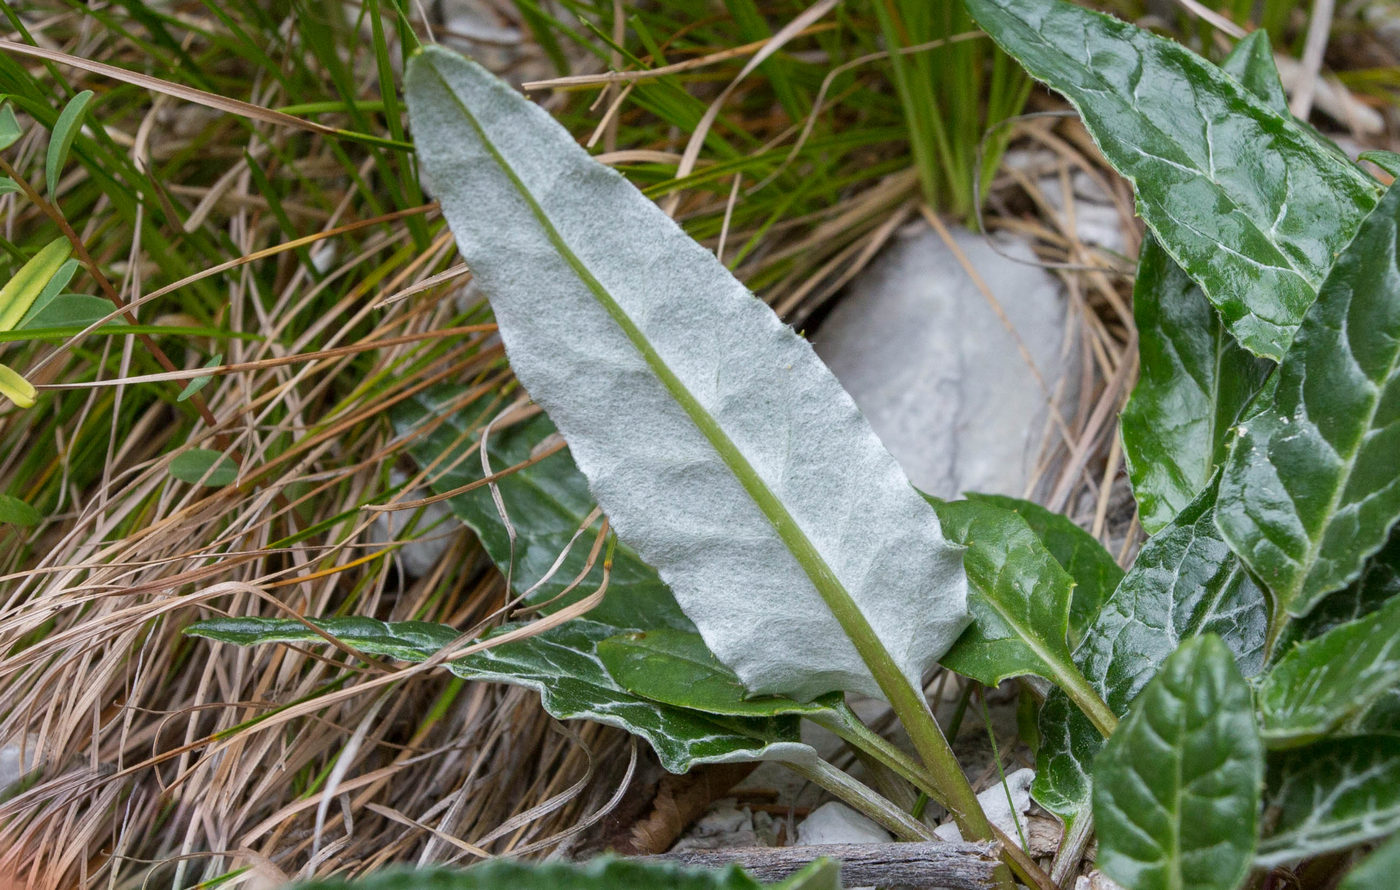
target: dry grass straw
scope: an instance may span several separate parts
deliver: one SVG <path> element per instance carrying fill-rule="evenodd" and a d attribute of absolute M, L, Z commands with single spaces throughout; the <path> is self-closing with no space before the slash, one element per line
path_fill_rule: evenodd
<path fill-rule="evenodd" d="M 182 638 L 181 629 L 202 617 L 348 614 L 444 622 L 472 633 L 500 619 L 505 587 L 474 541 L 452 522 L 426 528 L 376 522 L 376 506 L 418 496 L 395 485 L 389 470 L 415 471 L 388 417 L 396 404 L 438 381 L 469 382 L 485 393 L 507 385 L 503 358 L 480 311 L 458 306 L 466 278 L 443 231 L 425 252 L 413 250 L 405 217 L 436 218 L 430 205 L 371 214 L 328 137 L 262 114 L 226 126 L 171 87 L 103 124 L 148 169 L 192 149 L 219 157 L 223 171 L 159 184 L 184 211 L 183 226 L 234 248 L 184 280 L 154 285 L 160 263 L 133 233 L 124 244 L 103 227 L 104 201 L 74 226 L 142 321 L 191 325 L 181 301 L 198 278 L 217 282 L 227 301 L 218 321 L 229 330 L 262 335 L 207 345 L 225 354 L 200 396 L 212 424 L 177 408 L 167 397 L 207 370 L 194 349 L 178 371 L 138 375 L 134 337 L 79 337 L 34 349 L 37 383 L 76 387 L 67 416 L 0 413 L 0 486 L 54 487 L 60 504 L 33 532 L 0 530 L 0 744 L 19 745 L 35 773 L 23 791 L 0 805 L 0 871 L 37 888 L 186 884 L 226 876 L 253 887 L 300 875 L 365 872 L 392 862 L 472 861 L 486 855 L 542 853 L 607 810 L 636 748 L 619 733 L 586 723 L 562 727 L 542 713 L 534 694 L 358 656 L 342 646 L 238 648 Z M 1055 506 L 1068 506 L 1104 535 L 1117 468 L 1112 416 L 1131 383 L 1133 343 L 1118 262 L 1078 245 L 1071 225 L 1050 226 L 1007 207 L 991 224 L 1035 235 L 1054 259 L 1090 268 L 1064 272 L 1086 343 L 1083 392 L 1095 394 L 1055 429 Z M 823 213 L 781 220 L 738 270 L 746 278 L 778 270 L 763 294 L 799 326 L 866 264 L 916 209 L 913 172 L 888 175 Z M 57 5 L 30 22 L 45 50 L 138 69 L 143 50 Z M 317 182 L 320 194 L 289 194 L 279 208 L 309 235 L 283 233 L 247 165 L 281 156 L 286 177 Z M 171 461 L 196 447 L 238 455 L 234 483 L 212 488 L 172 480 Z M 448 547 L 427 575 L 411 579 L 401 566 L 399 547 L 420 536 L 447 538 Z M 1054 127 L 1031 123 L 1019 138 L 1051 146 L 1069 167 L 1102 168 Z M 66 480 L 77 442 L 107 443 L 98 477 L 82 486 Z M 7 237 L 42 222 L 41 210 L 9 197 L 3 207 Z M 33 126 L 12 155 L 17 170 L 42 164 L 43 135 Z M 59 67 L 74 87 L 110 88 L 109 71 Z M 679 215 L 721 211 L 724 197 L 684 192 Z M 53 455 L 43 479 L 16 479 L 23 457 L 37 449 Z M 253 100 L 266 108 L 295 101 L 252 73 Z M 754 130 L 774 142 L 797 137 L 797 128 L 754 122 Z M 650 157 L 680 158 L 684 133 L 671 145 L 645 147 Z M 190 33 L 220 24 L 189 11 Z M 75 167 L 60 191 L 81 189 L 84 173 Z M 122 404 L 140 403 L 113 435 Z M 1001 182 L 997 194 L 1016 192 L 1027 183 Z M 735 230 L 725 236 L 738 244 L 755 233 Z"/>

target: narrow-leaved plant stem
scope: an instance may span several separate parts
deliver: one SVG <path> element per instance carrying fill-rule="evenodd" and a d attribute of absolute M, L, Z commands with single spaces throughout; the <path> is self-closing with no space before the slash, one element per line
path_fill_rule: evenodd
<path fill-rule="evenodd" d="M 466 105 L 457 97 L 458 110 L 476 133 L 480 142 L 530 210 L 545 237 L 644 360 L 645 364 L 703 435 L 772 526 L 842 628 L 908 732 L 917 752 L 935 779 L 947 806 L 966 838 L 994 841 L 995 835 L 921 692 L 906 678 L 845 587 L 784 504 L 718 422 L 664 360 L 644 332 L 568 244 L 539 203 Z M 456 96 L 439 71 L 434 69 L 448 93 Z"/>
<path fill-rule="evenodd" d="M 875 821 L 902 841 L 923 841 L 936 839 L 930 829 L 881 795 L 824 760 L 816 759 L 811 762 L 798 762 L 784 761 L 784 765 L 848 805 Z"/>

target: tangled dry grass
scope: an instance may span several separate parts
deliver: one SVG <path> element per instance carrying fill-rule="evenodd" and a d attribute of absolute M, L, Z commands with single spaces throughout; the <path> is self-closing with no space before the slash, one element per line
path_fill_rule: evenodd
<path fill-rule="evenodd" d="M 484 856 L 541 854 L 596 823 L 615 801 L 638 751 L 621 735 L 590 724 L 559 726 L 522 690 L 457 681 L 440 672 L 365 660 L 344 649 L 277 646 L 246 651 L 184 638 L 180 630 L 201 617 L 354 614 L 445 622 L 471 635 L 502 619 L 505 584 L 470 536 L 452 521 L 369 508 L 407 501 L 426 479 L 405 453 L 417 431 L 395 433 L 393 406 L 442 380 L 499 392 L 511 382 L 488 318 L 430 202 L 417 194 L 407 153 L 382 145 L 403 135 L 381 117 L 323 109 L 300 113 L 353 132 L 372 126 L 380 143 L 291 125 L 265 110 L 324 95 L 382 101 L 375 52 L 355 53 L 377 4 L 331 29 L 339 69 L 311 53 L 316 39 L 297 15 L 175 4 L 140 19 L 132 7 L 89 9 L 37 2 L 12 15 L 6 40 L 41 47 L 48 59 L 0 49 L 6 91 L 30 97 L 19 109 L 27 130 L 5 161 L 23 183 L 40 183 L 53 112 L 77 89 L 98 91 L 96 110 L 54 195 L 35 187 L 2 198 L 4 246 L 25 248 L 66 236 L 87 255 L 72 286 L 126 307 L 151 340 L 102 329 L 32 341 L 5 354 L 47 393 L 36 410 L 0 412 L 0 486 L 41 508 L 37 527 L 0 526 L 0 743 L 20 755 L 28 778 L 0 807 L 0 871 L 33 888 L 268 883 L 299 875 L 364 872 L 391 862 L 470 861 Z M 1121 274 L 1128 262 L 1078 244 L 1074 226 L 1017 173 L 997 181 L 990 225 L 1030 233 L 1063 276 L 1081 324 L 1084 401 L 1048 432 L 1045 493 L 1127 554 L 1136 539 L 1123 515 L 1113 417 L 1131 385 L 1135 352 Z M 722 222 L 709 244 L 757 242 L 738 272 L 796 324 L 812 318 L 902 225 L 920 216 L 906 169 L 862 179 L 826 210 L 730 226 L 737 187 L 677 190 L 680 217 Z M 1104 175 L 1073 126 L 1049 117 L 1017 124 L 1017 141 L 1047 147 L 1065 183 L 1076 168 Z M 535 75 L 542 54 L 505 11 L 518 45 L 481 47 L 518 81 Z M 625 125 L 610 160 L 675 163 L 689 136 L 630 146 Z M 224 452 L 237 468 L 232 480 L 184 481 L 171 467 L 209 451 Z M 733 112 L 763 143 L 790 145 L 799 128 L 747 110 Z M 425 538 L 447 544 L 423 575 L 408 571 L 402 548 Z M 282 35 L 261 58 L 237 34 Z M 150 74 L 155 83 L 82 65 L 84 59 Z M 190 95 L 195 87 L 239 97 L 251 108 Z M 723 85 L 702 80 L 684 85 L 711 101 Z M 605 101 L 591 115 L 600 133 L 616 118 Z M 192 398 L 176 400 L 192 378 L 213 376 Z M 1129 227 L 1132 205 L 1107 179 Z M 891 159 L 874 150 L 857 160 L 877 168 Z M 598 60 L 577 58 L 578 71 L 600 70 Z"/>

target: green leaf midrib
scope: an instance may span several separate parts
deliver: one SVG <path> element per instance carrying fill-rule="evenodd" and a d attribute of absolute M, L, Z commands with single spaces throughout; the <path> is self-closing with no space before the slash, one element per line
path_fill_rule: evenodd
<path fill-rule="evenodd" d="M 800 566 L 859 653 L 883 692 L 894 701 L 902 697 L 898 688 L 908 682 L 858 606 L 794 518 L 708 411 L 679 379 L 624 310 L 573 251 L 553 225 L 544 210 L 488 136 L 484 128 L 435 66 L 431 66 L 432 72 L 528 208 L 548 240 L 631 343 L 655 375 L 751 497 Z"/>

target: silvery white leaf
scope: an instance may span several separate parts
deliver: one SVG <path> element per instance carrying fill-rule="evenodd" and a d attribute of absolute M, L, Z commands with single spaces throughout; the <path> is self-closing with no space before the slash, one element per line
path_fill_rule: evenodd
<path fill-rule="evenodd" d="M 935 514 L 908 482 L 841 387 L 808 345 L 619 174 L 595 162 L 549 116 L 475 64 L 448 51 L 428 47 L 409 64 L 407 99 L 419 156 L 463 255 L 493 306 L 517 378 L 553 418 L 619 536 L 659 571 L 710 647 L 753 691 L 808 698 L 837 689 L 882 695 L 857 646 L 915 684 L 969 622 L 960 550 L 943 538 Z"/>

